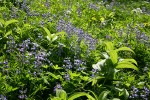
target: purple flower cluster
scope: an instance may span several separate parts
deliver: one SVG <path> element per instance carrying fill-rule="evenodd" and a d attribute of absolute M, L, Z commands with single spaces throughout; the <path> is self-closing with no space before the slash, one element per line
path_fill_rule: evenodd
<path fill-rule="evenodd" d="M 94 50 L 95 49 L 96 41 L 93 37 L 83 31 L 82 29 L 78 28 L 77 28 L 70 23 L 70 22 L 67 23 L 63 20 L 59 20 L 57 23 L 56 29 L 58 32 L 63 31 L 65 31 L 67 33 L 68 37 L 76 35 L 78 38 L 78 42 L 82 41 L 80 40 L 85 40 L 85 44 L 88 45 L 89 49 L 88 47 L 89 50 Z"/>
<path fill-rule="evenodd" d="M 69 81 L 70 80 L 70 76 L 67 72 L 64 77 L 66 81 Z"/>
<path fill-rule="evenodd" d="M 53 91 L 56 92 L 56 89 L 62 89 L 62 87 L 60 83 L 57 83 L 56 86 L 55 86 Z"/>
<path fill-rule="evenodd" d="M 100 6 L 97 6 L 97 5 L 90 2 L 88 8 L 93 9 L 98 11 L 99 9 L 100 11 Z"/>
<path fill-rule="evenodd" d="M 6 98 L 7 97 L 1 94 L 0 95 L 0 100 L 9 100 Z"/>
<path fill-rule="evenodd" d="M 23 90 L 23 88 L 20 90 L 19 91 L 20 95 L 17 97 L 22 100 L 23 100 L 27 98 L 26 92 L 27 94 L 27 89 Z"/>
<path fill-rule="evenodd" d="M 13 37 L 11 36 L 7 37 L 11 40 L 7 41 L 7 45 L 6 43 L 7 47 L 7 48 L 6 52 L 10 53 L 14 52 L 14 51 L 17 46 Z"/>
<path fill-rule="evenodd" d="M 91 78 L 92 76 L 93 78 L 99 73 L 98 69 L 92 69 L 91 73 L 92 72 Z"/>
<path fill-rule="evenodd" d="M 132 90 L 130 94 L 129 99 L 133 99 L 144 100 L 149 100 L 150 94 L 150 90 L 145 86 L 144 85 L 143 89 L 139 89 L 134 87 L 135 86 L 132 86 Z"/>
<path fill-rule="evenodd" d="M 16 59 L 20 65 L 20 68 L 19 65 L 17 70 L 16 68 L 16 73 L 18 74 L 23 73 L 21 72 L 25 69 L 24 68 L 28 70 L 29 74 L 33 74 L 35 76 L 40 75 L 41 72 L 42 74 L 41 66 L 42 68 L 43 64 L 49 64 L 51 67 L 52 63 L 48 60 L 47 55 L 48 55 L 45 51 L 41 49 L 37 43 L 32 42 L 29 38 L 25 40 L 21 43 L 17 44 L 14 40 L 13 37 L 10 36 L 10 41 L 7 42 L 6 49 L 7 47 L 6 51 L 9 53 L 13 53 L 12 52 L 16 54 Z M 2 71 L 4 74 L 8 74 L 8 70 L 7 70 L 9 66 L 8 61 L 9 60 L 5 60 L 2 64 L 2 66 L 4 66 L 2 70 Z M 29 67 L 34 67 L 32 68 Z"/>
<path fill-rule="evenodd" d="M 77 70 L 78 71 L 82 71 L 86 69 L 86 68 L 85 65 L 86 67 L 86 62 L 83 61 L 79 59 L 74 59 L 74 63 L 72 63 L 70 58 L 65 58 L 64 61 L 64 65 L 62 67 L 67 71 L 73 69 Z"/>
<path fill-rule="evenodd" d="M 65 64 L 62 66 L 65 70 L 68 70 L 73 68 L 72 64 L 70 60 L 70 58 L 65 58 L 64 61 Z"/>

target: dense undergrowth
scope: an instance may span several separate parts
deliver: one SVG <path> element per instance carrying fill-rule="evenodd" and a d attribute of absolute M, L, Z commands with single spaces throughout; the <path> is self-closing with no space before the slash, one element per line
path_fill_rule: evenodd
<path fill-rule="evenodd" d="M 142 100 L 150 100 L 150 36 L 150 4 L 149 0 L 129 0 L 131 1 L 123 0 L 85 0 L 0 0 L 0 99 L 5 100 L 75 100 Z"/>

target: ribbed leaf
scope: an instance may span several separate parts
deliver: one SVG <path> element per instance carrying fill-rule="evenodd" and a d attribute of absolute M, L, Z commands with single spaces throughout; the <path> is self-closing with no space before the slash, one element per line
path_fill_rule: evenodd
<path fill-rule="evenodd" d="M 0 24 L 4 25 L 5 23 L 6 22 L 2 19 L 0 19 Z"/>
<path fill-rule="evenodd" d="M 1 31 L 0 29 L 0 33 L 3 33 L 2 29 Z"/>
<path fill-rule="evenodd" d="M 67 100 L 67 94 L 64 90 L 60 89 L 56 89 L 56 96 L 60 98 L 62 99 L 60 100 Z"/>
<path fill-rule="evenodd" d="M 109 52 L 108 53 L 113 64 L 116 64 L 118 61 L 118 55 L 116 51 L 114 50 Z"/>
<path fill-rule="evenodd" d="M 54 97 L 54 98 L 49 99 L 51 100 L 62 100 L 62 99 L 58 97 Z"/>
<path fill-rule="evenodd" d="M 132 59 L 124 59 L 120 62 L 130 62 L 137 65 L 137 64 L 136 60 Z"/>
<path fill-rule="evenodd" d="M 130 68 L 135 70 L 138 71 L 138 68 L 136 66 L 129 62 L 119 62 L 117 66 L 115 67 L 118 68 Z"/>
<path fill-rule="evenodd" d="M 13 20 L 6 21 L 5 24 L 5 28 L 9 25 L 13 23 L 19 22 L 17 21 L 19 20 L 11 19 Z"/>
<path fill-rule="evenodd" d="M 3 36 L 6 37 L 11 34 L 12 34 L 12 31 L 13 30 L 9 31 Z"/>
<path fill-rule="evenodd" d="M 111 100 L 121 100 L 118 98 L 114 98 Z"/>
<path fill-rule="evenodd" d="M 87 93 L 83 92 L 78 92 L 73 94 L 67 99 L 69 100 L 73 100 L 82 96 L 86 96 L 89 100 L 95 100 L 92 96 Z"/>
<path fill-rule="evenodd" d="M 52 42 L 56 40 L 57 40 L 58 36 L 61 35 L 65 35 L 67 33 L 63 32 L 59 32 L 55 34 L 52 34 Z"/>
<path fill-rule="evenodd" d="M 125 100 L 127 100 L 129 96 L 129 94 L 127 90 L 125 88 L 124 90 L 124 94 Z"/>
<path fill-rule="evenodd" d="M 109 91 L 103 91 L 99 96 L 98 100 L 108 100 L 107 97 L 107 95 L 111 92 Z"/>
<path fill-rule="evenodd" d="M 49 39 L 50 41 L 52 37 L 50 31 L 45 27 L 42 28 L 45 30 L 45 31 Z"/>
<path fill-rule="evenodd" d="M 58 39 L 58 36 L 54 34 L 50 34 L 52 35 L 52 42 Z"/>
<path fill-rule="evenodd" d="M 45 73 L 51 76 L 56 79 L 59 79 L 58 74 L 57 76 L 54 74 L 50 72 Z"/>
<path fill-rule="evenodd" d="M 130 51 L 134 53 L 134 51 L 127 47 L 121 47 L 118 49 L 116 49 L 117 53 L 119 51 Z"/>
<path fill-rule="evenodd" d="M 114 46 L 112 42 L 105 42 L 106 47 L 106 51 L 109 51 L 114 50 Z"/>

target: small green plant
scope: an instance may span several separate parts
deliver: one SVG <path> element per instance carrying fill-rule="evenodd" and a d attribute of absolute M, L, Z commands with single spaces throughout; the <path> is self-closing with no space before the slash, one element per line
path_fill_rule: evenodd
<path fill-rule="evenodd" d="M 137 66 L 137 62 L 133 59 L 125 59 L 119 58 L 117 53 L 120 51 L 128 51 L 134 53 L 134 51 L 127 47 L 121 47 L 117 49 L 115 49 L 113 43 L 111 42 L 105 42 L 106 48 L 106 52 L 102 53 L 102 55 L 103 55 L 105 59 L 102 60 L 96 64 L 93 64 L 93 68 L 97 69 L 101 71 L 102 68 L 102 70 L 105 69 L 103 70 L 107 73 L 105 73 L 108 78 L 114 79 L 114 75 L 116 71 L 114 70 L 119 69 L 130 68 L 135 70 L 138 71 L 138 68 L 135 66 Z"/>

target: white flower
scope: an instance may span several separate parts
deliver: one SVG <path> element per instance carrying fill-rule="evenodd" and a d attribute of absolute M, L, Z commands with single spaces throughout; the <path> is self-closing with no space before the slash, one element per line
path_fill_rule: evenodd
<path fill-rule="evenodd" d="M 93 68 L 98 70 L 101 71 L 101 67 L 103 66 L 106 61 L 106 59 L 102 60 L 96 64 L 93 64 L 92 66 Z"/>

